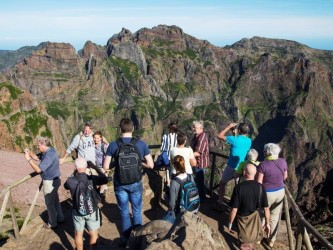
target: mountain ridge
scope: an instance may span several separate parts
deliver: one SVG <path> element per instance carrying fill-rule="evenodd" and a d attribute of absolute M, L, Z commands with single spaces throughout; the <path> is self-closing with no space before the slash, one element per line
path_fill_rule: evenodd
<path fill-rule="evenodd" d="M 184 33 L 180 27 L 160 25 L 151 29 L 143 28 L 134 33 L 124 28 L 117 34 L 110 37 L 105 46 L 97 45 L 89 41 L 77 52 L 69 43 L 44 43 L 42 47 L 0 74 L 0 92 L 3 108 L 0 113 L 0 118 L 4 117 L 12 112 L 9 104 L 16 102 L 23 110 L 29 106 L 31 112 L 25 111 L 18 117 L 13 115 L 8 119 L 0 119 L 1 132 L 7 136 L 8 144 L 0 146 L 7 149 L 18 150 L 31 143 L 35 134 L 43 133 L 52 134 L 54 143 L 61 153 L 72 137 L 79 129 L 85 121 L 94 121 L 96 129 L 101 129 L 108 139 L 116 139 L 118 121 L 125 115 L 131 117 L 135 123 L 138 136 L 142 137 L 150 144 L 158 143 L 167 123 L 174 120 L 191 137 L 190 126 L 194 119 L 204 120 L 212 149 L 221 150 L 222 143 L 216 138 L 216 134 L 227 124 L 232 121 L 240 122 L 244 121 L 250 124 L 254 147 L 261 153 L 263 144 L 270 142 L 280 143 L 289 165 L 288 185 L 308 217 L 314 222 L 332 219 L 333 197 L 330 191 L 333 181 L 333 160 L 329 153 L 332 149 L 333 128 L 332 124 L 333 76 L 332 71 L 333 51 L 316 50 L 293 41 L 255 37 L 241 40 L 230 46 L 219 47 Z M 20 95 L 14 100 L 8 86 L 14 86 L 30 96 L 30 103 Z M 29 120 L 41 120 L 37 125 L 29 126 Z M 319 208 L 321 216 L 317 218 Z M 32 127 L 39 125 L 38 130 Z"/>

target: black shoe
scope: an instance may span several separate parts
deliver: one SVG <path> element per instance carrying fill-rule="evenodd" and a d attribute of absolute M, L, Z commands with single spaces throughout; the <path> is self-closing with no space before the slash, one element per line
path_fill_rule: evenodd
<path fill-rule="evenodd" d="M 53 226 L 53 228 L 50 224 L 46 223 L 44 225 L 43 223 L 43 228 L 48 229 L 53 229 L 57 228 L 57 226 Z"/>
<path fill-rule="evenodd" d="M 122 248 L 126 248 L 127 247 L 128 239 L 127 239 L 123 237 L 121 237 L 119 242 L 118 247 Z"/>

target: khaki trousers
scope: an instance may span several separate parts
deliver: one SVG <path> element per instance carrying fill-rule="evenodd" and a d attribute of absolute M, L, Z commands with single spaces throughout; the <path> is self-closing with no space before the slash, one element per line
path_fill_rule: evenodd
<path fill-rule="evenodd" d="M 267 192 L 268 204 L 270 208 L 270 224 L 271 230 L 270 241 L 276 241 L 276 238 L 278 230 L 278 226 L 281 216 L 281 214 L 283 206 L 283 201 L 285 194 L 285 190 L 284 188 L 274 192 Z"/>

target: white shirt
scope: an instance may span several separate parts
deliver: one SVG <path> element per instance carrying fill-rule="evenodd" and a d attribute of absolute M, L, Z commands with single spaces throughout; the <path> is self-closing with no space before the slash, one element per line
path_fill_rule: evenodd
<path fill-rule="evenodd" d="M 177 155 L 179 155 L 183 157 L 185 161 L 185 167 L 186 173 L 191 174 L 193 174 L 192 167 L 189 160 L 194 158 L 194 156 L 192 148 L 188 147 L 175 147 L 170 150 L 170 158 L 172 159 Z M 176 172 L 172 164 L 171 165 L 171 172 L 172 174 L 176 174 Z"/>

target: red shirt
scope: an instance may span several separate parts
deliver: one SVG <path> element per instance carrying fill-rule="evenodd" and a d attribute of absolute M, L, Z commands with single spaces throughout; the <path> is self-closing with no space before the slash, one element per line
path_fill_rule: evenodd
<path fill-rule="evenodd" d="M 209 148 L 208 139 L 205 133 L 203 131 L 202 133 L 195 135 L 192 140 L 191 145 L 192 148 L 194 152 L 197 152 L 201 155 L 197 157 L 196 156 L 197 163 L 197 167 L 201 168 L 205 168 L 208 167 L 209 163 Z"/>

